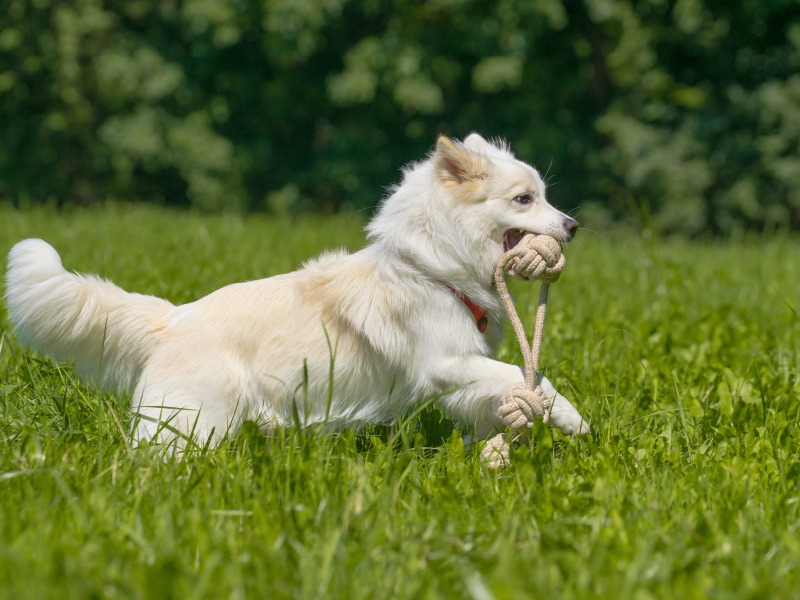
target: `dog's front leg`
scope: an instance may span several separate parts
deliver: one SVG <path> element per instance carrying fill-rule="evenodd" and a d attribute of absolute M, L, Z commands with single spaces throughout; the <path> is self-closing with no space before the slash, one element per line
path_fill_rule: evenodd
<path fill-rule="evenodd" d="M 496 432 L 504 429 L 505 425 L 498 412 L 504 393 L 510 386 L 524 382 L 524 374 L 521 368 L 480 356 L 458 357 L 439 363 L 440 367 L 437 373 L 431 375 L 439 389 L 450 391 L 440 399 L 440 406 L 449 414 L 467 424 L 474 424 L 474 439 L 484 439 Z M 590 432 L 589 425 L 567 399 L 556 391 L 548 379 L 539 374 L 539 381 L 547 396 L 552 399 L 550 422 L 566 435 L 581 435 Z"/>
<path fill-rule="evenodd" d="M 432 388 L 443 394 L 439 401 L 440 407 L 450 416 L 468 425 L 476 427 L 476 437 L 482 439 L 505 429 L 505 425 L 498 411 L 504 393 L 510 386 L 524 382 L 523 373 L 518 367 L 477 355 L 448 358 L 444 360 L 431 361 L 430 365 L 436 365 L 436 371 L 428 373 L 424 379 L 430 382 Z"/>

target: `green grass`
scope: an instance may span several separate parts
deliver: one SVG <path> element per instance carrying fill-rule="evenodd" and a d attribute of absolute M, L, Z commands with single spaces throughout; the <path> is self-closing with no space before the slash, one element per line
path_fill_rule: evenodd
<path fill-rule="evenodd" d="M 182 460 L 162 460 L 154 449 L 130 450 L 116 422 L 128 423 L 129 397 L 100 393 L 76 380 L 70 368 L 19 346 L 3 312 L 0 357 L 0 588 L 3 596 L 25 598 L 584 598 L 800 598 L 800 318 L 789 309 L 800 310 L 800 243 L 795 240 L 756 240 L 736 245 L 601 239 L 586 234 L 567 249 L 567 270 L 551 292 L 543 357 L 548 375 L 593 424 L 593 438 L 572 441 L 542 425 L 535 428 L 535 445 L 514 452 L 512 468 L 488 473 L 432 410 L 402 424 L 392 445 L 386 428 L 328 436 L 292 431 L 270 443 L 252 430 L 219 446 L 193 451 Z M 55 245 L 68 269 L 97 272 L 132 291 L 157 294 L 181 304 L 228 283 L 292 270 L 325 247 L 361 247 L 363 222 L 351 217 L 274 221 L 266 218 L 208 217 L 143 208 L 111 208 L 92 212 L 0 211 L 0 253 L 24 237 L 40 236 Z M 532 322 L 537 286 L 513 282 L 523 321 Z M 499 358 L 514 361 L 519 355 L 510 336 Z"/>

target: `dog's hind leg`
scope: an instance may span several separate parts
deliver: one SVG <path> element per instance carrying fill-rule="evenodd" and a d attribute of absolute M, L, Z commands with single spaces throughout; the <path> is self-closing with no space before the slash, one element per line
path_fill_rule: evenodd
<path fill-rule="evenodd" d="M 178 448 L 185 448 L 189 437 L 200 439 L 200 434 L 207 429 L 205 420 L 198 409 L 187 406 L 174 394 L 169 394 L 153 390 L 144 391 L 137 389 L 133 399 L 131 412 L 132 416 L 132 439 L 136 442 L 146 441 L 150 443 L 173 444 Z"/>
<path fill-rule="evenodd" d="M 241 415 L 234 410 L 230 415 L 213 409 L 223 403 L 211 402 L 203 403 L 202 396 L 210 396 L 210 389 L 204 385 L 201 392 L 194 385 L 176 389 L 169 389 L 163 385 L 148 385 L 144 378 L 134 393 L 132 405 L 132 437 L 136 442 L 145 441 L 166 444 L 173 444 L 180 449 L 192 444 L 202 447 L 211 438 L 212 442 L 219 440 L 230 430 L 237 431 Z"/>

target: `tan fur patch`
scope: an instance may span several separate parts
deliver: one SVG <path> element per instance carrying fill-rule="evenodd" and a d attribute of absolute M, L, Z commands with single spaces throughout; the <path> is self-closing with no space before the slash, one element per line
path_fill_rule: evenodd
<path fill-rule="evenodd" d="M 462 144 L 456 142 L 442 135 L 438 140 L 435 155 L 435 164 L 441 181 L 448 188 L 473 180 L 482 180 L 487 178 L 488 165 L 486 158 L 480 154 L 471 151 Z"/>

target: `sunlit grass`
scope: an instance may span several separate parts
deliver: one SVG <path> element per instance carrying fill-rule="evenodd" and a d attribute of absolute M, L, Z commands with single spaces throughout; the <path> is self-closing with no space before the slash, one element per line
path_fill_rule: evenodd
<path fill-rule="evenodd" d="M 753 598 L 797 596 L 800 585 L 800 454 L 800 319 L 791 311 L 800 309 L 800 243 L 793 240 L 762 240 L 736 245 L 601 239 L 582 235 L 567 250 L 567 269 L 551 291 L 543 355 L 548 375 L 593 424 L 593 438 L 571 441 L 543 425 L 536 426 L 534 447 L 515 452 L 512 467 L 501 473 L 486 472 L 449 423 L 431 408 L 397 426 L 392 439 L 387 428 L 328 435 L 293 429 L 268 440 L 250 426 L 218 447 L 197 447 L 178 460 L 149 448 L 131 448 L 122 432 L 129 422 L 129 398 L 100 393 L 76 380 L 68 364 L 57 363 L 19 346 L 2 312 L 0 347 L 0 583 L 3 596 L 35 598 L 326 598 L 470 597 Z M 181 304 L 230 283 L 289 271 L 328 246 L 361 247 L 363 222 L 354 217 L 318 217 L 279 221 L 263 217 L 209 217 L 144 208 L 89 212 L 0 212 L 0 253 L 24 237 L 41 236 L 57 248 L 67 269 L 97 272 L 131 291 L 156 294 Z M 536 286 L 512 282 L 522 319 L 531 323 L 536 299 Z M 516 361 L 519 354 L 510 335 L 499 358 Z"/>

